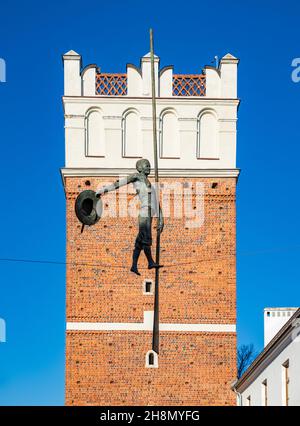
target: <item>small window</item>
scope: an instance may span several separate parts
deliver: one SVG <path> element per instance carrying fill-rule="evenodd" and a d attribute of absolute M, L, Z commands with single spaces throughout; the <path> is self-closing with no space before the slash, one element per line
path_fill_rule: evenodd
<path fill-rule="evenodd" d="M 158 357 L 157 353 L 152 350 L 151 350 L 147 352 L 146 357 L 146 368 L 158 368 Z"/>
<path fill-rule="evenodd" d="M 262 406 L 268 406 L 268 401 L 267 384 L 267 379 L 265 379 L 262 383 Z"/>
<path fill-rule="evenodd" d="M 289 404 L 289 385 L 290 381 L 289 376 L 289 360 L 286 360 L 282 365 L 282 400 L 283 406 L 288 406 Z"/>
<path fill-rule="evenodd" d="M 270 317 L 270 312 L 267 312 L 267 317 Z"/>
<path fill-rule="evenodd" d="M 154 355 L 151 351 L 151 353 L 149 353 L 148 358 L 149 365 L 153 366 L 154 364 Z"/>
<path fill-rule="evenodd" d="M 152 295 L 154 291 L 154 287 L 153 280 L 149 279 L 145 279 L 147 280 L 144 280 L 143 285 L 143 293 L 148 295 Z"/>
<path fill-rule="evenodd" d="M 251 406 L 251 397 L 250 394 L 247 398 L 247 406 Z"/>

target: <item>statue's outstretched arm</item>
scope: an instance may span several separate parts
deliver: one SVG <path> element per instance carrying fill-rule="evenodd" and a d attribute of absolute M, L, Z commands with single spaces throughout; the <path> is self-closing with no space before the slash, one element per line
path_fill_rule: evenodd
<path fill-rule="evenodd" d="M 105 193 L 116 190 L 122 186 L 124 186 L 130 183 L 133 183 L 137 178 L 136 174 L 133 174 L 128 176 L 117 180 L 113 183 L 104 187 L 101 188 L 96 191 L 96 195 L 99 196 L 100 196 Z"/>

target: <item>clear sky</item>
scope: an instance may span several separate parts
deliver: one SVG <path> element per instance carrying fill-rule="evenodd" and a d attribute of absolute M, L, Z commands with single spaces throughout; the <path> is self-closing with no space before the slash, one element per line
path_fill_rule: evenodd
<path fill-rule="evenodd" d="M 3 0 L 0 11 L 0 55 L 7 63 L 7 83 L 0 83 L 1 197 L 1 235 L 0 258 L 6 258 L 65 261 L 65 201 L 59 170 L 64 164 L 64 128 L 61 98 L 63 91 L 63 71 L 61 55 L 72 48 L 83 55 L 83 64 L 97 63 L 104 72 L 125 72 L 126 63 L 139 64 L 139 58 L 149 51 L 149 26 L 154 27 L 156 52 L 161 57 L 161 66 L 174 64 L 176 73 L 197 73 L 216 56 L 220 57 L 229 52 L 240 58 L 239 72 L 239 96 L 242 100 L 238 116 L 238 165 L 242 170 L 238 184 L 237 203 L 238 343 L 253 343 L 258 351 L 263 347 L 263 308 L 267 306 L 300 306 L 299 186 L 298 181 L 300 148 L 299 141 L 299 117 L 300 83 L 296 84 L 291 79 L 292 59 L 300 56 L 299 31 L 300 1 L 251 0 L 179 1 L 161 1 L 124 0 L 85 2 L 76 0 L 43 2 L 30 0 L 10 2 Z M 7 322 L 7 343 L 0 343 L 0 404 L 63 404 L 64 396 L 65 269 L 64 265 L 13 262 L 0 260 L 0 316 Z"/>

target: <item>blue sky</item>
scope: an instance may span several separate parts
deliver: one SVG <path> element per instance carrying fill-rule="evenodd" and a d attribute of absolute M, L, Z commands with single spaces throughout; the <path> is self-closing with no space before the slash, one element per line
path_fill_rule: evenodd
<path fill-rule="evenodd" d="M 64 134 L 61 98 L 63 91 L 63 72 L 61 55 L 72 48 L 83 55 L 83 64 L 97 63 L 104 72 L 125 72 L 126 63 L 139 63 L 140 57 L 149 51 L 148 29 L 154 27 L 156 52 L 161 57 L 161 66 L 174 64 L 176 73 L 196 73 L 216 55 L 220 57 L 229 52 L 240 58 L 239 73 L 239 96 L 242 100 L 239 111 L 238 130 L 238 165 L 242 170 L 238 185 L 237 204 L 238 343 L 253 343 L 259 351 L 263 344 L 263 307 L 268 306 L 299 306 L 300 286 L 299 199 L 298 176 L 300 151 L 299 140 L 299 117 L 300 83 L 296 84 L 291 81 L 292 58 L 300 57 L 299 26 L 300 3 L 296 1 L 257 0 L 200 2 L 196 1 L 124 1 L 104 2 L 60 1 L 42 2 L 30 1 L 2 2 L 0 14 L 0 55 L 7 63 L 7 83 L 0 83 L 0 118 L 2 207 L 0 211 L 1 235 L 0 258 L 45 259 L 65 261 L 65 199 L 58 169 L 64 165 Z M 7 342 L 0 345 L 0 404 L 64 404 L 65 267 L 60 265 L 0 261 L 0 316 L 7 322 Z"/>

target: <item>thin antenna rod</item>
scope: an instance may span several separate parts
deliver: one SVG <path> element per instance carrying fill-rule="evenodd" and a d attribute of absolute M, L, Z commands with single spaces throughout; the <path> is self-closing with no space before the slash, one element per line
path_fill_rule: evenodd
<path fill-rule="evenodd" d="M 155 177 L 156 199 L 157 226 L 156 247 L 156 264 L 160 265 L 159 264 L 160 260 L 160 242 L 159 219 L 159 184 L 158 165 L 157 138 L 156 115 L 156 101 L 155 78 L 154 57 L 153 36 L 153 32 L 150 28 L 150 44 L 151 66 L 152 99 L 152 107 L 153 129 L 153 138 L 154 160 Z M 155 273 L 155 285 L 154 308 L 153 334 L 152 347 L 153 351 L 159 354 L 159 268 L 156 268 Z"/>

